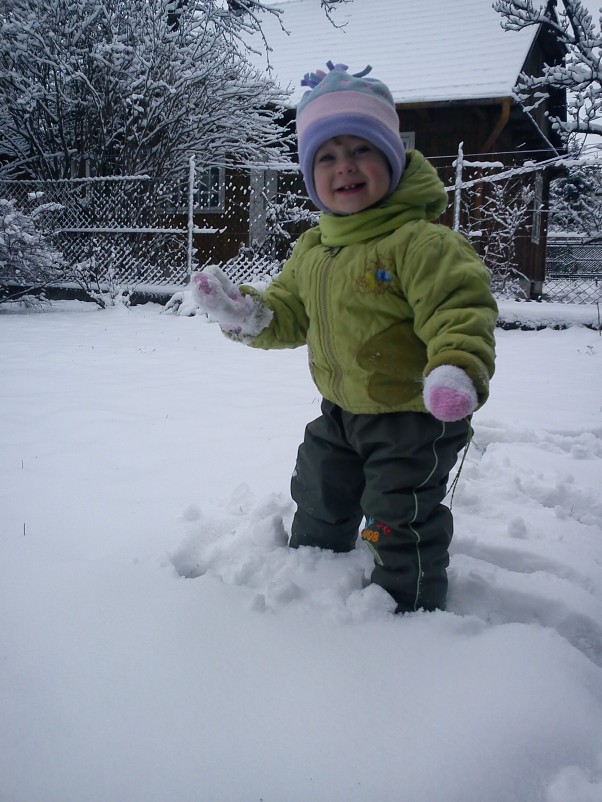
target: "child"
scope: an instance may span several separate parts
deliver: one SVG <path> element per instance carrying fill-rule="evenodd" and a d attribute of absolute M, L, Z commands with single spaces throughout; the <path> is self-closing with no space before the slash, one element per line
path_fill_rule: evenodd
<path fill-rule="evenodd" d="M 452 533 L 452 512 L 442 504 L 450 471 L 470 436 L 470 415 L 485 402 L 494 368 L 494 330 L 497 312 L 489 287 L 489 274 L 465 238 L 443 226 L 432 223 L 447 207 L 447 195 L 435 171 L 417 150 L 405 155 L 391 91 L 380 81 L 365 77 L 371 68 L 352 76 L 345 65 L 328 63 L 329 71 L 306 75 L 302 85 L 309 86 L 297 109 L 299 161 L 310 198 L 322 212 L 318 225 L 301 235 L 281 273 L 262 294 L 249 287 L 236 288 L 216 266 L 192 276 L 192 290 L 198 306 L 219 322 L 226 335 L 257 348 L 292 348 L 307 344 L 311 374 L 323 397 L 321 417 L 307 425 L 290 487 L 297 506 L 289 546 L 312 546 L 346 552 L 354 548 L 362 518 L 367 519 L 361 536 L 373 553 L 375 565 L 371 578 L 395 599 L 397 612 L 446 608 L 448 551 Z"/>

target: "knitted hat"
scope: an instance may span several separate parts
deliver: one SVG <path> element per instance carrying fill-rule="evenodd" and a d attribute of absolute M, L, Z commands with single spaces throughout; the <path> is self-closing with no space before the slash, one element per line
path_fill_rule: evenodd
<path fill-rule="evenodd" d="M 370 65 L 359 73 L 352 75 L 347 72 L 347 66 L 329 61 L 327 65 L 329 72 L 318 71 L 304 75 L 301 85 L 309 87 L 298 105 L 296 119 L 300 166 L 310 198 L 319 209 L 329 211 L 320 201 L 316 192 L 313 176 L 313 164 L 316 151 L 327 140 L 336 136 L 348 135 L 360 137 L 368 141 L 384 153 L 391 167 L 391 180 L 387 195 L 395 191 L 405 167 L 405 152 L 399 132 L 399 121 L 391 93 L 387 86 L 380 81 L 365 77 L 371 70 Z"/>

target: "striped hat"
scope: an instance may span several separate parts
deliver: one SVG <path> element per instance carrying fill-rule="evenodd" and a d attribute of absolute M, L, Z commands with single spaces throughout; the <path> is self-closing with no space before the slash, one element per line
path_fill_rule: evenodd
<path fill-rule="evenodd" d="M 304 75 L 301 85 L 309 87 L 297 107 L 296 122 L 300 165 L 309 196 L 316 206 L 324 211 L 329 211 L 320 201 L 316 193 L 313 176 L 313 164 L 316 151 L 327 140 L 336 136 L 348 135 L 360 137 L 370 142 L 386 156 L 391 168 L 391 178 L 388 195 L 395 191 L 405 168 L 405 153 L 399 130 L 399 121 L 391 92 L 385 84 L 378 80 L 364 77 L 371 71 L 370 65 L 357 74 L 349 74 L 345 64 L 333 64 L 330 60 L 327 64 L 329 72 L 319 71 Z"/>

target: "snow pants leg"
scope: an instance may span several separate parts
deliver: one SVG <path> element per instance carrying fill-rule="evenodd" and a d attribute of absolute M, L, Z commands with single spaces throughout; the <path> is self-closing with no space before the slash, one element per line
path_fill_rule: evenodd
<path fill-rule="evenodd" d="M 322 405 L 323 416 L 307 425 L 304 442 L 300 447 L 290 491 L 298 507 L 292 525 L 291 548 L 307 545 L 342 551 L 350 551 L 354 547 L 362 517 L 367 519 L 361 536 L 372 552 L 376 563 L 370 579 L 390 593 L 397 602 L 399 613 L 421 609 L 445 609 L 447 590 L 448 551 L 453 532 L 451 511 L 443 503 L 449 474 L 469 436 L 470 424 L 468 420 L 445 424 L 427 414 L 406 412 L 377 415 L 353 415 L 325 400 Z"/>
<path fill-rule="evenodd" d="M 306 426 L 304 441 L 299 448 L 295 468 L 291 482 L 291 494 L 298 507 L 293 519 L 290 546 L 294 548 L 301 546 L 313 546 L 330 549 L 336 552 L 347 552 L 354 549 L 358 536 L 359 527 L 364 516 L 361 505 L 361 498 L 365 484 L 362 459 L 347 438 L 344 417 L 349 414 L 330 402 L 322 401 L 323 415 Z"/>

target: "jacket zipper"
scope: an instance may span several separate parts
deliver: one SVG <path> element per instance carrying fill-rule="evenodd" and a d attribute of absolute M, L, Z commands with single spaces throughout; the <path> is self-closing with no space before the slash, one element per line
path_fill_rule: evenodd
<path fill-rule="evenodd" d="M 333 388 L 333 393 L 340 406 L 342 406 L 342 387 L 343 373 L 342 368 L 335 355 L 334 351 L 332 331 L 328 318 L 327 301 L 327 285 L 329 273 L 334 259 L 340 249 L 338 248 L 328 249 L 329 255 L 327 260 L 324 265 L 321 278 L 320 295 L 320 307 L 323 326 L 322 325 L 323 334 L 324 350 L 331 365 L 334 373 Z"/>

